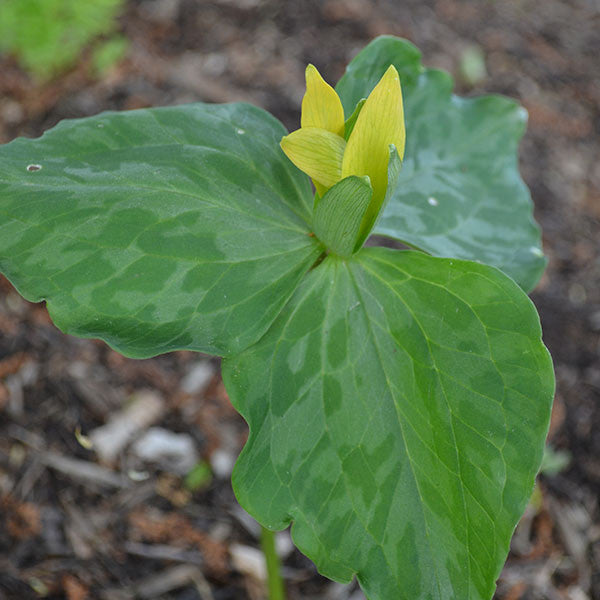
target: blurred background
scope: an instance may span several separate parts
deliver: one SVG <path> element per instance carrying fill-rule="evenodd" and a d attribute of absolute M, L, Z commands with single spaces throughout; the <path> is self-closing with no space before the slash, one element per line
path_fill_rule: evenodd
<path fill-rule="evenodd" d="M 392 34 L 408 38 L 422 50 L 425 64 L 452 72 L 460 95 L 501 93 L 518 99 L 530 113 L 529 129 L 521 146 L 521 171 L 532 192 L 550 266 L 532 297 L 540 312 L 547 344 L 555 361 L 558 385 L 546 457 L 534 496 L 516 532 L 495 598 L 505 600 L 600 600 L 600 136 L 600 0 L 84 0 L 0 0 L 0 143 L 21 135 L 37 136 L 60 120 L 114 110 L 194 102 L 250 101 L 274 113 L 291 130 L 298 126 L 306 63 L 313 62 L 332 84 L 358 50 L 378 34 Z M 232 465 L 246 437 L 246 428 L 229 403 L 219 375 L 219 362 L 187 351 L 140 362 L 124 359 L 101 343 L 66 337 L 53 327 L 43 306 L 27 304 L 0 278 L 0 598 L 65 598 L 69 600 L 155 598 L 186 600 L 259 600 L 265 596 L 257 526 L 236 504 L 229 481 Z M 283 532 L 278 538 L 290 599 L 361 600 L 357 587 L 337 585 L 320 577 Z"/>

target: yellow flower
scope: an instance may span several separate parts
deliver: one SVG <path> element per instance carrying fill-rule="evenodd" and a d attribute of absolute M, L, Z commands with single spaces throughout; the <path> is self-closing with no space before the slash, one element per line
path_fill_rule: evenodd
<path fill-rule="evenodd" d="M 343 107 L 339 97 L 333 88 L 326 83 L 313 65 L 308 65 L 306 72 L 306 92 L 302 102 L 301 128 L 284 137 L 281 141 L 281 147 L 290 160 L 300 169 L 310 176 L 320 198 L 339 181 L 350 176 L 368 176 L 373 190 L 372 198 L 367 213 L 372 224 L 385 198 L 388 182 L 388 163 L 390 155 L 390 145 L 394 145 L 401 161 L 404 155 L 405 135 L 402 96 L 399 77 L 395 67 L 391 65 L 367 98 L 349 135 L 346 135 Z"/>

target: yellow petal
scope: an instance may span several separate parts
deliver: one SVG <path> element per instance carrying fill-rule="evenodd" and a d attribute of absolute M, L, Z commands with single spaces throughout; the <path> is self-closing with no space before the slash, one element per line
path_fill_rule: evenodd
<path fill-rule="evenodd" d="M 394 144 L 401 159 L 404 154 L 405 134 L 402 96 L 399 77 L 395 67 L 391 65 L 368 97 L 359 115 L 348 141 L 343 160 L 342 177 L 353 175 L 370 177 L 373 190 L 373 210 L 379 210 L 387 189 L 389 149 L 390 144 Z"/>
<path fill-rule="evenodd" d="M 306 92 L 302 102 L 301 127 L 317 127 L 338 135 L 343 136 L 344 130 L 344 111 L 339 97 L 335 91 L 322 77 L 314 65 L 309 64 L 306 69 Z"/>
<path fill-rule="evenodd" d="M 342 160 L 346 143 L 342 137 L 321 128 L 308 127 L 299 129 L 284 137 L 280 143 L 283 150 L 290 160 L 300 169 L 306 173 L 316 182 L 327 188 L 331 187 L 341 179 Z"/>

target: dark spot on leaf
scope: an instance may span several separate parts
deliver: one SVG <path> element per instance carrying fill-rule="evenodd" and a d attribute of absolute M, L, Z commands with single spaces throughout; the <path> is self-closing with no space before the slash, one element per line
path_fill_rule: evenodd
<path fill-rule="evenodd" d="M 30 172 L 38 171 L 42 169 L 42 166 L 38 164 L 31 164 L 27 166 L 27 171 Z"/>

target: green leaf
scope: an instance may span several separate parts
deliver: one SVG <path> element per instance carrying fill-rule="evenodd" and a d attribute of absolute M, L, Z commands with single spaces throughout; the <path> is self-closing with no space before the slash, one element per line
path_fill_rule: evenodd
<path fill-rule="evenodd" d="M 292 536 L 299 548 L 313 560 L 324 575 L 347 583 L 355 573 L 370 600 L 490 599 L 515 526 L 529 498 L 542 456 L 553 394 L 553 373 L 549 355 L 542 343 L 538 315 L 528 298 L 511 279 L 492 267 L 469 262 L 431 257 L 419 252 L 366 248 L 347 261 L 331 256 L 309 273 L 264 338 L 240 355 L 224 360 L 223 375 L 231 400 L 250 425 L 250 436 L 233 473 L 234 490 L 241 504 L 265 526 L 282 529 L 293 520 Z"/>
<path fill-rule="evenodd" d="M 336 88 L 349 115 L 359 100 L 368 95 L 388 66 L 393 63 L 399 71 L 403 90 L 407 142 L 404 160 L 395 195 L 389 203 L 374 232 L 397 239 L 434 255 L 475 260 L 499 267 L 527 291 L 535 286 L 546 264 L 542 251 L 539 230 L 532 217 L 532 205 L 528 189 L 519 175 L 517 157 L 518 145 L 526 126 L 526 111 L 513 101 L 497 95 L 465 99 L 452 95 L 453 81 L 447 73 L 421 67 L 419 50 L 407 41 L 385 35 L 373 41 L 353 59 Z"/>
<path fill-rule="evenodd" d="M 107 72 L 120 61 L 124 58 L 129 47 L 129 41 L 125 36 L 116 35 L 101 43 L 95 47 L 92 56 L 92 65 L 96 75 L 101 76 Z"/>
<path fill-rule="evenodd" d="M 369 205 L 373 191 L 368 177 L 350 176 L 340 181 L 328 190 L 316 205 L 313 218 L 313 227 L 315 235 L 323 242 L 328 249 L 340 256 L 349 257 L 354 253 L 363 217 Z"/>
<path fill-rule="evenodd" d="M 481 47 L 477 45 L 470 45 L 461 52 L 459 70 L 462 80 L 471 87 L 476 85 L 481 82 L 487 77 L 487 73 L 484 53 Z"/>
<path fill-rule="evenodd" d="M 549 445 L 547 445 L 544 450 L 544 454 L 540 468 L 540 473 L 551 477 L 557 475 L 568 467 L 572 458 L 571 453 L 565 450 L 556 450 Z"/>
<path fill-rule="evenodd" d="M 90 0 L 83 2 L 79 0 L 1 0 L 0 5 L 0 52 L 7 51 L 15 54 L 22 66 L 38 80 L 43 81 L 70 67 L 79 60 L 86 45 L 99 36 L 112 33 L 117 25 L 116 18 L 124 8 L 125 0 Z"/>
<path fill-rule="evenodd" d="M 179 348 L 220 354 L 240 351 L 263 335 L 323 248 L 308 229 L 312 196 L 307 178 L 293 167 L 279 148 L 279 141 L 286 132 L 282 125 L 265 111 L 243 104 L 217 106 L 197 104 L 178 107 L 103 114 L 87 119 L 63 122 L 37 140 L 20 139 L 0 148 L 0 268 L 27 299 L 36 302 L 46 298 L 52 319 L 64 331 L 78 336 L 101 338 L 127 356 L 147 357 Z"/>
<path fill-rule="evenodd" d="M 184 479 L 184 484 L 187 489 L 193 492 L 199 490 L 208 486 L 212 479 L 212 472 L 210 466 L 204 460 L 196 464 L 187 474 Z"/>

